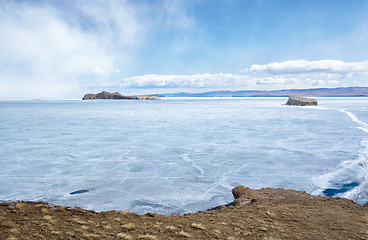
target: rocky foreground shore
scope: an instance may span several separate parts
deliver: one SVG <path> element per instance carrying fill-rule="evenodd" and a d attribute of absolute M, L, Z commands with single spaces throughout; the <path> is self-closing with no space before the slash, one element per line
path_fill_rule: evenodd
<path fill-rule="evenodd" d="M 317 197 L 293 190 L 269 189 L 252 190 L 242 186 L 233 189 L 234 201 L 235 206 L 220 207 L 218 210 L 206 211 L 190 214 L 166 216 L 148 213 L 143 215 L 120 211 L 96 212 L 82 209 L 58 206 L 42 202 L 0 202 L 0 239 L 144 239 L 266 239 L 368 239 L 368 209 L 347 199 Z"/>

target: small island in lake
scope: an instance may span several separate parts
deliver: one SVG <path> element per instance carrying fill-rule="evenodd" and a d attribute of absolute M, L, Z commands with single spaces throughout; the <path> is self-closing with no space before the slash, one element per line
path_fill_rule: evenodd
<path fill-rule="evenodd" d="M 104 91 L 101 92 L 96 94 L 89 93 L 84 95 L 85 96 L 81 99 L 84 100 L 107 100 L 105 99 L 114 100 L 160 100 L 162 99 L 156 96 L 145 96 L 147 95 L 141 96 L 126 96 L 119 93 L 118 92 L 112 93 Z"/>
<path fill-rule="evenodd" d="M 305 106 L 317 106 L 317 101 L 316 99 L 300 97 L 289 97 L 288 102 L 287 100 L 286 105 L 290 105 Z"/>

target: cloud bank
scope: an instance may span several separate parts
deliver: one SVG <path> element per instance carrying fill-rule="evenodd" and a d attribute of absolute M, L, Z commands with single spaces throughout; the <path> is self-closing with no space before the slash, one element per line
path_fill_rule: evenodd
<path fill-rule="evenodd" d="M 284 74 L 306 74 L 317 73 L 338 74 L 341 76 L 351 76 L 355 74 L 368 74 L 368 60 L 360 62 L 345 62 L 338 60 L 321 60 L 317 61 L 299 60 L 292 60 L 288 61 L 280 62 L 275 62 L 263 65 L 259 65 L 255 64 L 250 67 L 245 69 L 245 72 L 264 72 L 277 75 Z"/>
<path fill-rule="evenodd" d="M 280 76 L 260 77 L 248 75 L 240 75 L 224 73 L 219 73 L 213 74 L 208 73 L 204 74 L 182 75 L 160 75 L 150 74 L 124 78 L 118 81 L 104 83 L 102 86 L 113 89 L 127 89 L 131 88 L 140 89 L 149 89 L 152 91 L 157 91 L 162 88 L 166 91 L 177 91 L 181 89 L 191 89 L 196 91 L 212 89 L 220 89 L 224 90 L 229 89 L 233 90 L 248 89 L 270 90 L 284 88 L 330 87 L 336 86 L 339 82 L 335 80 L 328 80 L 305 78 L 301 79 L 296 77 Z"/>
<path fill-rule="evenodd" d="M 245 74 L 213 73 L 186 75 L 162 75 L 150 74 L 124 78 L 118 81 L 111 83 L 107 83 L 103 86 L 117 87 L 123 89 L 129 88 L 146 89 L 163 89 L 167 90 L 174 89 L 243 89 L 270 90 L 290 88 L 333 87 L 345 86 L 344 82 L 353 78 L 359 75 L 361 81 L 365 81 L 367 83 L 360 86 L 367 86 L 368 68 L 368 60 L 360 62 L 345 62 L 338 60 L 321 60 L 317 61 L 299 60 L 289 60 L 291 61 L 277 62 L 261 65 L 253 65 L 245 70 Z M 264 77 L 264 73 L 271 75 Z"/>

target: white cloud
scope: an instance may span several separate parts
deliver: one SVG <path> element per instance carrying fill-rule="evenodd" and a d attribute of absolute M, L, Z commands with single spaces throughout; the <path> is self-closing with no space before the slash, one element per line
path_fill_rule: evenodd
<path fill-rule="evenodd" d="M 270 90 L 290 88 L 328 87 L 339 85 L 339 81 L 333 80 L 316 79 L 292 77 L 283 76 L 259 77 L 248 75 L 238 75 L 221 73 L 213 74 L 205 73 L 207 74 L 181 75 L 158 75 L 152 74 L 130 77 L 126 77 L 118 81 L 112 82 L 107 82 L 100 84 L 101 88 L 123 89 L 125 91 L 128 89 L 151 89 L 155 91 L 159 89 L 163 89 L 166 91 L 180 91 L 183 89 L 196 89 L 199 91 L 215 90 L 217 89 L 224 90 L 228 89 L 232 90 L 247 89 Z"/>
<path fill-rule="evenodd" d="M 38 97 L 62 97 L 74 92 L 88 81 L 95 81 L 99 78 L 105 78 L 116 70 L 114 66 L 117 59 L 123 63 L 130 60 L 129 51 L 140 43 L 141 37 L 145 32 L 141 23 L 139 14 L 125 2 L 117 1 L 77 1 L 72 3 L 71 9 L 58 8 L 44 3 L 26 2 L 20 3 L 4 2 L 0 3 L 0 30 L 1 34 L 0 43 L 1 48 L 0 55 L 0 97 L 13 97 L 15 92 L 21 97 L 29 98 Z M 117 52 L 124 52 L 118 56 Z M 73 16 L 73 11 L 77 12 Z"/>
<path fill-rule="evenodd" d="M 136 57 L 140 56 L 139 50 L 143 47 L 149 46 L 148 42 L 158 34 L 166 34 L 166 31 L 178 33 L 176 44 L 170 47 L 171 51 L 184 52 L 186 48 L 182 40 L 188 31 L 192 31 L 195 26 L 194 18 L 188 15 L 189 2 L 173 1 L 166 0 L 156 3 L 133 1 L 109 0 L 111 1 L 97 0 L 93 1 L 81 0 L 79 1 L 0 1 L 0 47 L 0 94 L 1 98 L 13 97 L 16 91 L 20 97 L 31 98 L 77 96 L 91 87 L 98 85 L 121 72 L 129 72 L 131 67 L 136 67 Z"/>
<path fill-rule="evenodd" d="M 346 77 L 351 77 L 356 74 L 364 74 L 368 73 L 368 60 L 360 62 L 345 62 L 338 60 L 321 60 L 317 61 L 299 60 L 288 60 L 290 61 L 279 62 L 275 62 L 263 65 L 259 65 L 255 64 L 250 67 L 245 69 L 246 72 L 265 72 L 271 74 L 307 74 L 316 73 L 335 74 Z"/>
<path fill-rule="evenodd" d="M 145 20 L 141 13 L 142 9 L 135 5 L 133 6 L 127 1 L 112 0 L 108 1 L 100 0 L 94 1 L 75 1 L 75 10 L 77 11 L 76 20 L 81 28 L 87 29 L 95 35 L 98 36 L 101 46 L 117 50 L 116 47 L 122 47 L 125 51 L 131 47 L 134 47 L 142 43 L 141 39 L 144 35 L 146 30 L 143 21 Z M 85 19 L 81 19 L 82 15 Z"/>

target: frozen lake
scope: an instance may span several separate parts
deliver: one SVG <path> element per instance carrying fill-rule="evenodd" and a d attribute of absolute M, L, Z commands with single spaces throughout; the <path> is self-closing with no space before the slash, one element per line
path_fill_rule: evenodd
<path fill-rule="evenodd" d="M 77 206 L 98 211 L 111 210 L 125 210 L 139 213 L 154 212 L 163 214 L 193 212 L 228 203 L 233 200 L 231 189 L 240 184 L 253 188 L 271 187 L 300 190 L 315 194 L 347 197 L 364 205 L 368 200 L 368 98 L 318 98 L 319 107 L 305 107 L 285 106 L 286 98 L 169 98 L 159 101 L 5 101 L 0 101 L 0 200 L 21 200 L 44 201 L 70 206 Z"/>

